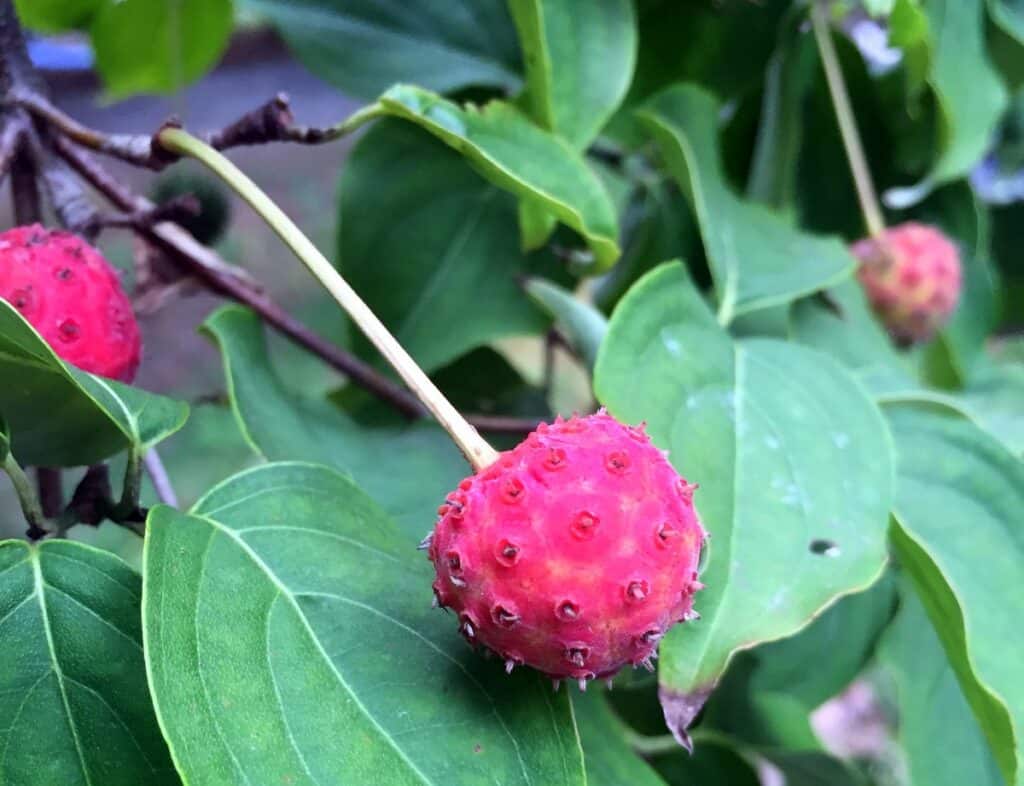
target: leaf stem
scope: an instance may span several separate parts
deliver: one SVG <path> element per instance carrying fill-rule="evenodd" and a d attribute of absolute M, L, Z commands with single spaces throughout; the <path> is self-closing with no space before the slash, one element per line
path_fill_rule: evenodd
<path fill-rule="evenodd" d="M 845 82 L 829 28 L 826 4 L 821 0 L 812 0 L 810 16 L 815 37 L 822 59 L 831 98 L 864 220 L 869 234 L 879 239 L 885 231 L 885 223 L 861 141 Z"/>
<path fill-rule="evenodd" d="M 143 466 L 143 448 L 134 444 L 128 451 L 127 461 L 121 498 L 115 507 L 113 514 L 113 518 L 118 521 L 129 518 L 139 507 Z"/>
<path fill-rule="evenodd" d="M 157 135 L 158 143 L 173 153 L 194 158 L 207 167 L 240 195 L 260 216 L 330 293 L 454 440 L 474 469 L 478 470 L 490 465 L 497 459 L 497 453 L 463 417 L 436 387 L 358 295 L 285 213 L 250 179 L 220 152 L 183 130 L 175 128 L 166 128 Z"/>
<path fill-rule="evenodd" d="M 32 540 L 40 540 L 47 532 L 42 508 L 31 481 L 12 454 L 8 453 L 0 466 L 10 478 L 29 528 L 26 534 Z"/>

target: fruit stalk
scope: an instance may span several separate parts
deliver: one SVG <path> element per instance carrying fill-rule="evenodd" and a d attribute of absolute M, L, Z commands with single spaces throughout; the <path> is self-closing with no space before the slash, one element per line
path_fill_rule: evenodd
<path fill-rule="evenodd" d="M 858 131 L 848 92 L 829 29 L 826 4 L 820 0 L 813 0 L 810 15 L 815 37 L 822 60 L 830 95 L 867 230 L 872 237 L 881 238 L 885 230 L 885 223 Z"/>
<path fill-rule="evenodd" d="M 247 202 L 321 283 L 451 436 L 475 470 L 483 469 L 495 461 L 498 454 L 462 416 L 425 374 L 365 303 L 294 223 L 258 186 L 221 153 L 194 136 L 179 128 L 164 128 L 157 136 L 157 142 L 173 154 L 195 158 L 219 177 Z"/>

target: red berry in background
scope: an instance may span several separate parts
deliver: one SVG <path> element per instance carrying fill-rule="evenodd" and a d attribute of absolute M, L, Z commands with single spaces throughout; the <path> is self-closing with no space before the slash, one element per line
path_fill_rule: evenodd
<path fill-rule="evenodd" d="M 37 224 L 15 228 L 0 234 L 0 297 L 15 307 L 63 360 L 87 372 L 130 383 L 140 363 L 141 339 L 131 304 L 123 290 L 117 273 L 95 248 L 69 232 L 48 230 Z"/>
<path fill-rule="evenodd" d="M 858 275 L 871 306 L 895 339 L 904 344 L 923 342 L 931 338 L 955 310 L 961 291 L 961 265 L 957 248 L 943 233 L 934 227 L 912 222 L 908 222 L 886 230 L 881 239 L 865 238 L 852 245 L 850 250 L 861 262 Z"/>
<path fill-rule="evenodd" d="M 456 612 L 462 636 L 501 655 L 508 669 L 524 663 L 556 679 L 586 680 L 613 675 L 626 664 L 649 666 L 659 640 L 673 623 L 694 618 L 693 594 L 702 587 L 696 573 L 705 534 L 691 501 L 695 487 L 681 478 L 640 427 L 627 427 L 603 411 L 596 414 L 543 425 L 491 466 L 462 481 L 441 507 L 435 531 L 423 542 L 438 574 L 433 588 L 439 604 Z"/>

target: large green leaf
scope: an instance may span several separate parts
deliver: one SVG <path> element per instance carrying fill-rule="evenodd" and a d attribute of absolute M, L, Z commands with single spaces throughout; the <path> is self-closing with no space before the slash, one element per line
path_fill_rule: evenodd
<path fill-rule="evenodd" d="M 851 274 L 855 262 L 838 240 L 800 232 L 763 205 L 747 202 L 736 196 L 724 179 L 718 149 L 716 126 L 719 108 L 714 96 L 693 85 L 676 85 L 656 95 L 639 114 L 659 144 L 670 170 L 688 196 L 698 219 L 719 300 L 718 320 L 725 325 L 738 314 L 786 302 L 836 283 Z"/>
<path fill-rule="evenodd" d="M 601 180 L 590 169 L 580 154 L 565 141 L 534 124 L 512 105 L 494 100 L 479 108 L 469 105 L 462 107 L 426 90 L 408 85 L 397 85 L 381 95 L 379 102 L 383 111 L 417 124 L 465 156 L 484 177 L 501 188 L 541 206 L 585 239 L 595 259 L 585 272 L 597 273 L 609 268 L 619 255 L 617 222 L 613 203 Z"/>
<path fill-rule="evenodd" d="M 765 338 L 733 342 L 715 320 L 678 263 L 659 267 L 641 280 L 617 306 L 596 366 L 595 387 L 599 399 L 624 421 L 646 420 L 654 442 L 670 450 L 670 459 L 683 476 L 702 484 L 695 501 L 712 538 L 709 560 L 701 579 L 709 586 L 696 599 L 702 622 L 673 629 L 661 644 L 660 681 L 669 726 L 680 734 L 737 649 L 793 634 L 840 595 L 862 589 L 877 579 L 886 558 L 885 537 L 892 481 L 891 447 L 883 418 L 855 380 L 831 359 L 812 350 Z"/>
<path fill-rule="evenodd" d="M 232 0 L 179 0 L 169 3 L 164 0 L 132 0 L 125 2 L 102 0 L 90 22 L 89 29 L 96 58 L 96 66 L 110 95 L 119 98 L 138 93 L 171 93 L 179 90 L 214 66 L 227 45 L 234 25 Z"/>
<path fill-rule="evenodd" d="M 146 683 L 139 608 L 141 581 L 137 574 L 111 554 L 69 541 L 54 540 L 32 545 L 19 541 L 0 542 L 0 697 L 0 783 L 16 786 L 113 786 L 166 785 L 179 783 L 155 718 Z"/>
<path fill-rule="evenodd" d="M 558 263 L 549 253 L 521 254 L 516 233 L 515 199 L 479 177 L 459 154 L 416 127 L 391 119 L 374 127 L 357 145 L 343 169 L 340 192 L 339 264 L 345 276 L 422 367 L 430 372 L 476 347 L 505 336 L 541 333 L 550 322 L 522 291 L 517 279 L 532 273 L 556 273 Z M 377 355 L 366 340 L 359 344 L 368 357 Z"/>
<path fill-rule="evenodd" d="M 243 435 L 257 453 L 270 460 L 307 460 L 331 465 L 349 473 L 399 523 L 410 541 L 417 540 L 433 525 L 437 505 L 470 470 L 446 434 L 433 424 L 421 423 L 405 427 L 379 428 L 361 427 L 328 401 L 300 396 L 290 391 L 272 367 L 259 318 L 241 307 L 228 306 L 218 311 L 205 323 L 204 330 L 217 342 L 223 357 L 229 393 Z"/>
<path fill-rule="evenodd" d="M 532 116 L 540 125 L 564 138 L 578 149 L 584 148 L 592 141 L 622 100 L 631 82 L 636 55 L 636 24 L 631 0 L 595 0 L 582 4 L 574 0 L 509 0 L 512 14 L 518 28 L 526 69 L 526 91 L 524 100 Z"/>
<path fill-rule="evenodd" d="M 587 769 L 587 786 L 666 786 L 664 782 L 651 767 L 632 751 L 626 740 L 624 724 L 614 714 L 600 690 L 593 690 L 572 697 Z"/>
<path fill-rule="evenodd" d="M 908 585 L 902 595 L 900 611 L 880 646 L 880 660 L 892 675 L 896 689 L 895 700 L 899 715 L 899 738 L 907 760 L 910 786 L 1005 786 L 1004 781 L 966 701 L 940 642 L 929 621 L 920 601 Z M 942 751 L 956 751 L 955 755 L 935 755 Z"/>
<path fill-rule="evenodd" d="M 900 561 L 913 580 L 970 704 L 1009 784 L 1024 784 L 1021 760 L 1024 749 L 1024 690 L 1019 659 L 1010 654 L 1024 650 L 1024 634 L 1018 622 L 1024 612 L 1024 596 L 1010 588 L 1024 587 L 1024 532 L 1021 527 L 1024 508 L 1024 464 L 999 442 L 968 421 L 905 407 L 888 407 L 887 412 L 897 447 L 897 481 L 892 539 Z"/>
<path fill-rule="evenodd" d="M 927 79 L 935 94 L 941 114 L 940 155 L 925 178 L 913 186 L 888 190 L 884 200 L 890 207 L 904 207 L 918 202 L 940 185 L 961 178 L 977 163 L 987 148 L 1007 102 L 1007 92 L 985 51 L 983 0 L 931 0 L 923 5 L 928 21 L 933 50 Z"/>
<path fill-rule="evenodd" d="M 10 304 L 0 298 L 0 408 L 10 428 L 11 449 L 22 464 L 46 466 L 76 466 L 96 463 L 130 446 L 144 447 L 156 443 L 178 430 L 187 419 L 188 405 L 82 372 L 63 363 L 39 335 Z"/>
<path fill-rule="evenodd" d="M 440 3 L 418 3 L 414 8 L 384 0 L 245 0 L 247 5 L 268 18 L 282 34 L 295 56 L 316 74 L 352 95 L 370 100 L 395 82 L 413 80 L 426 87 L 443 93 L 477 85 L 513 89 L 521 83 L 518 47 L 515 29 L 504 0 L 446 0 Z"/>
<path fill-rule="evenodd" d="M 186 515 L 161 505 L 150 513 L 145 555 L 143 612 L 149 676 L 161 725 L 179 769 L 190 784 L 267 786 L 364 783 L 468 785 L 486 783 L 584 785 L 583 760 L 567 690 L 554 695 L 548 682 L 527 669 L 508 677 L 499 663 L 484 660 L 458 637 L 455 620 L 430 607 L 431 566 L 396 531 L 383 512 L 348 479 L 327 468 L 303 464 L 273 464 L 243 473 L 215 488 Z"/>

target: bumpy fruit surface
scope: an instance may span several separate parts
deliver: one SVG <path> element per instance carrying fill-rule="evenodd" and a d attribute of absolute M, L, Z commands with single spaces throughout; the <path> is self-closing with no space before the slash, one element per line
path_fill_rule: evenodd
<path fill-rule="evenodd" d="M 858 275 L 870 303 L 894 338 L 903 343 L 925 342 L 944 324 L 956 307 L 961 289 L 961 264 L 956 246 L 938 229 L 910 221 L 887 230 L 881 239 L 865 238 L 852 245 L 851 251 L 861 262 Z"/>
<path fill-rule="evenodd" d="M 424 542 L 437 573 L 434 589 L 438 604 L 457 613 L 461 633 L 472 644 L 485 646 L 505 658 L 507 670 L 518 664 L 530 665 L 556 679 L 610 677 L 626 664 L 649 666 L 659 640 L 673 623 L 697 617 L 692 607 L 694 593 L 702 587 L 696 574 L 705 533 L 692 504 L 694 486 L 681 478 L 640 427 L 627 427 L 604 412 L 539 426 L 527 439 L 486 469 L 463 481 L 440 508 L 435 530 Z"/>
<path fill-rule="evenodd" d="M 48 230 L 38 225 L 17 227 L 0 234 L 0 297 L 15 307 L 64 361 L 88 372 L 127 382 L 133 379 L 140 361 L 141 341 L 134 313 L 116 272 L 98 251 L 76 236 L 66 232 Z"/>

